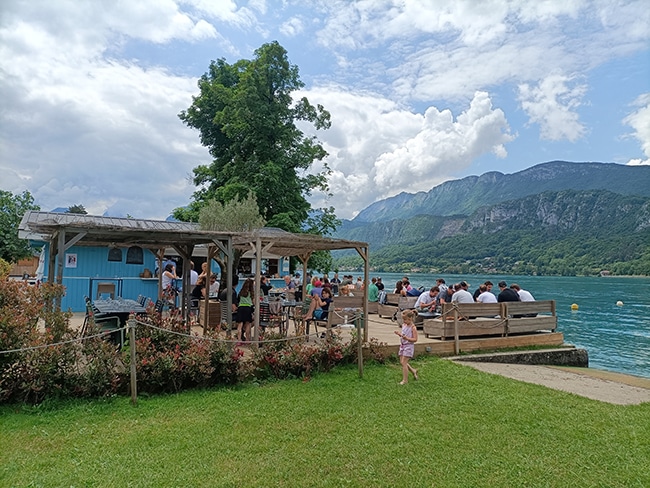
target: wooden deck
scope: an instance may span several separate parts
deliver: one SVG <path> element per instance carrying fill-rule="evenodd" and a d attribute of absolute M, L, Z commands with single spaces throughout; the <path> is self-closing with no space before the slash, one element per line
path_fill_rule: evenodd
<path fill-rule="evenodd" d="M 560 346 L 565 342 L 562 332 L 539 332 L 537 333 L 511 334 L 507 337 L 462 337 L 459 341 L 460 352 L 471 352 L 531 346 L 546 346 L 550 348 Z M 367 323 L 369 328 L 368 335 L 369 339 L 376 339 L 387 354 L 398 353 L 400 339 L 394 332 L 399 329 L 399 325 L 386 317 L 381 317 L 377 314 L 370 314 Z M 443 340 L 425 337 L 424 331 L 419 327 L 418 332 L 418 341 L 415 345 L 415 355 L 451 356 L 456 354 L 454 338 Z M 76 312 L 71 320 L 71 327 L 80 327 L 83 322 L 84 314 Z M 203 326 L 192 326 L 192 333 L 203 335 Z M 343 340 L 350 337 L 349 329 L 341 328 Z M 288 332 L 290 336 L 296 333 L 292 320 Z M 319 332 L 323 331 L 323 327 L 318 327 Z M 313 335 L 312 340 L 320 340 Z"/>

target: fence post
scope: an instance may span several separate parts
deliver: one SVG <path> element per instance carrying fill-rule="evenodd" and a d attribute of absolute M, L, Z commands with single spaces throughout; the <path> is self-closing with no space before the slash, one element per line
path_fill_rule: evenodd
<path fill-rule="evenodd" d="M 358 365 L 359 377 L 362 378 L 363 376 L 363 361 L 362 338 L 362 326 L 361 326 L 363 318 L 363 312 L 360 317 L 358 313 L 355 317 L 355 322 L 357 333 L 357 345 Z"/>
<path fill-rule="evenodd" d="M 136 321 L 133 314 L 131 314 L 128 319 L 130 359 L 130 375 L 131 397 L 131 401 L 134 406 L 137 405 L 137 385 L 136 362 L 136 344 L 135 333 Z"/>

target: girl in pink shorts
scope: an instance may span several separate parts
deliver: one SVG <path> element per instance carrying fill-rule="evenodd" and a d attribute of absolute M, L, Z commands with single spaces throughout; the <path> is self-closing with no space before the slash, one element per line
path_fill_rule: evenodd
<path fill-rule="evenodd" d="M 402 368 L 403 377 L 400 383 L 402 385 L 407 384 L 409 370 L 413 375 L 415 380 L 419 379 L 417 370 L 412 367 L 409 363 L 410 358 L 412 358 L 414 354 L 414 345 L 418 338 L 417 333 L 417 329 L 414 323 L 415 311 L 409 309 L 402 312 L 403 323 L 401 331 L 395 331 L 395 334 L 399 335 L 401 339 L 399 353 L 400 361 Z"/>

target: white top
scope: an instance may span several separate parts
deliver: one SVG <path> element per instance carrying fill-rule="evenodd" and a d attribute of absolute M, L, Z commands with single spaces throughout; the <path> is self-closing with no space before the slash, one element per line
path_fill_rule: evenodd
<path fill-rule="evenodd" d="M 434 303 L 436 299 L 435 297 L 431 297 L 429 291 L 428 291 L 421 293 L 418 297 L 415 303 L 414 308 L 423 308 L 429 306 L 433 303 Z"/>
<path fill-rule="evenodd" d="M 520 298 L 522 302 L 530 302 L 535 301 L 535 300 L 531 293 L 521 288 L 518 292 Z"/>
<path fill-rule="evenodd" d="M 162 277 L 162 288 L 165 289 L 170 285 L 172 284 L 174 279 L 172 274 L 170 272 L 164 271 Z"/>
<path fill-rule="evenodd" d="M 462 289 L 455 292 L 452 297 L 452 302 L 455 303 L 474 303 L 473 295 L 466 290 Z"/>
<path fill-rule="evenodd" d="M 194 269 L 190 270 L 190 285 L 195 286 L 198 280 L 198 274 Z"/>
<path fill-rule="evenodd" d="M 482 293 L 477 297 L 477 302 L 482 303 L 496 303 L 498 302 L 497 298 L 493 293 L 486 291 Z"/>

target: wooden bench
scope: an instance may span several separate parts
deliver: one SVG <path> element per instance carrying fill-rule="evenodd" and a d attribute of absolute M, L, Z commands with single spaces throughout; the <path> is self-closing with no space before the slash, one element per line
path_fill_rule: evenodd
<path fill-rule="evenodd" d="M 554 300 L 547 301 L 487 303 L 464 303 L 458 304 L 448 303 L 442 304 L 442 317 L 433 319 L 425 319 L 423 325 L 424 336 L 444 339 L 448 337 L 454 337 L 457 329 L 459 337 L 500 335 L 505 336 L 512 334 L 526 333 L 547 330 L 555 331 L 557 327 L 557 319 Z"/>
<path fill-rule="evenodd" d="M 557 327 L 556 304 L 554 300 L 547 300 L 545 301 L 521 302 L 503 302 L 504 307 L 504 316 L 507 317 L 507 330 L 506 335 L 509 333 L 521 333 L 532 332 L 540 330 L 546 330 L 555 331 Z"/>
<path fill-rule="evenodd" d="M 399 299 L 401 298 L 401 294 L 391 293 L 386 293 L 386 303 L 384 304 L 379 303 L 377 308 L 377 312 L 379 317 L 386 316 L 391 318 L 398 309 Z"/>

